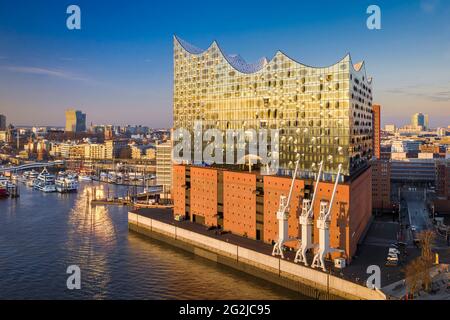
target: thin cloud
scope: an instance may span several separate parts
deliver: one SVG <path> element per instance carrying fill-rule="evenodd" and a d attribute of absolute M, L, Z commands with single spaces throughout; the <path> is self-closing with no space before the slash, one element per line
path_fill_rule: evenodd
<path fill-rule="evenodd" d="M 411 85 L 400 88 L 392 88 L 384 91 L 387 93 L 422 98 L 429 101 L 434 102 L 446 102 L 450 101 L 450 83 L 446 86 L 437 86 L 415 85 Z"/>
<path fill-rule="evenodd" d="M 68 62 L 77 61 L 86 61 L 86 58 L 82 58 L 66 57 L 60 57 L 59 60 Z"/>
<path fill-rule="evenodd" d="M 66 71 L 44 68 L 37 67 L 19 66 L 5 66 L 1 68 L 11 72 L 17 73 L 46 76 L 57 78 L 74 81 L 80 81 L 88 83 L 92 83 L 96 82 L 90 79 L 83 77 L 78 76 Z"/>
<path fill-rule="evenodd" d="M 450 101 L 450 90 L 448 91 L 436 92 L 431 98 L 433 101 L 440 102 Z"/>

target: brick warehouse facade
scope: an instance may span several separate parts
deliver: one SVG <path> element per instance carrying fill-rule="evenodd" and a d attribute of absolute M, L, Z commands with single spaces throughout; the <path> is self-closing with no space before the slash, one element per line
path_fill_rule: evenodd
<path fill-rule="evenodd" d="M 379 105 L 374 104 L 373 106 L 372 104 L 372 113 L 373 113 L 372 117 L 373 137 L 372 136 L 373 144 L 373 155 L 378 159 L 382 158 L 381 157 L 381 128 L 380 130 L 381 122 L 381 106 Z"/>
<path fill-rule="evenodd" d="M 290 177 L 272 176 L 262 176 L 256 173 L 230 171 L 217 168 L 210 168 L 180 165 L 174 165 L 173 178 L 174 215 L 180 215 L 192 221 L 209 226 L 220 226 L 226 231 L 245 237 L 270 243 L 277 237 L 278 229 L 278 222 L 276 218 L 280 195 L 288 193 L 291 181 Z M 344 257 L 349 261 L 356 251 L 358 242 L 366 229 L 371 217 L 372 209 L 372 172 L 369 168 L 352 180 L 338 185 L 330 227 L 330 242 L 332 247 L 339 248 L 345 251 Z M 291 201 L 288 233 L 291 238 L 300 238 L 300 231 L 298 217 L 301 211 L 302 198 L 310 198 L 313 188 L 313 180 L 296 179 L 293 196 Z M 315 219 L 318 215 L 320 200 L 330 200 L 333 187 L 333 182 L 320 182 L 314 207 Z M 318 230 L 314 222 L 313 242 L 318 244 Z M 286 245 L 292 247 L 297 247 L 297 241 L 290 241 Z"/>
<path fill-rule="evenodd" d="M 371 161 L 372 179 L 372 201 L 373 209 L 379 211 L 384 212 L 393 211 L 393 204 L 391 200 L 391 162 L 387 160 L 378 160 L 376 159 Z"/>

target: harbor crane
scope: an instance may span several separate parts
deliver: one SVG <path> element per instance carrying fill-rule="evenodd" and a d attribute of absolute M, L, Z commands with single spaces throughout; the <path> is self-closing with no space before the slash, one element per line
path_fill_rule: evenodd
<path fill-rule="evenodd" d="M 279 256 L 284 259 L 283 248 L 284 243 L 291 239 L 288 238 L 288 220 L 290 207 L 290 203 L 292 195 L 299 164 L 300 158 L 296 162 L 295 169 L 293 174 L 290 188 L 288 196 L 282 195 L 280 196 L 280 200 L 279 207 L 277 212 L 278 228 L 279 229 L 278 234 L 278 241 L 274 245 L 272 255 L 275 256 Z"/>
<path fill-rule="evenodd" d="M 308 266 L 306 251 L 314 247 L 314 245 L 312 242 L 312 234 L 314 211 L 314 204 L 320 179 L 322 172 L 323 165 L 323 161 L 321 161 L 314 188 L 312 199 L 303 199 L 302 204 L 302 210 L 301 214 L 299 218 L 299 223 L 301 226 L 301 239 L 300 246 L 296 253 L 294 263 L 303 262 L 305 266 Z"/>
<path fill-rule="evenodd" d="M 335 196 L 342 168 L 342 164 L 339 164 L 338 171 L 335 182 L 330 202 L 323 200 L 320 203 L 320 212 L 319 216 L 317 220 L 317 226 L 319 230 L 319 250 L 315 255 L 312 264 L 312 268 L 320 267 L 324 271 L 326 271 L 325 263 L 324 260 L 327 254 L 334 252 L 342 252 L 344 251 L 334 248 L 330 248 L 330 243 L 329 228 L 331 221 L 331 215 Z"/>

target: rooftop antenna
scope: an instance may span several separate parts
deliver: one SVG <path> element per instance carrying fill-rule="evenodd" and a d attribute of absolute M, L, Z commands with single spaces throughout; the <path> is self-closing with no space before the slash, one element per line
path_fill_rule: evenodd
<path fill-rule="evenodd" d="M 318 173 L 317 173 L 314 191 L 312 199 L 303 199 L 302 206 L 302 212 L 299 218 L 299 223 L 301 226 L 301 241 L 300 248 L 297 250 L 294 262 L 303 262 L 305 266 L 308 266 L 306 251 L 314 247 L 314 245 L 312 242 L 312 232 L 314 213 L 314 204 L 317 193 L 317 190 L 322 173 L 323 161 L 321 161 Z"/>
<path fill-rule="evenodd" d="M 329 233 L 329 227 L 331 220 L 331 216 L 334 199 L 339 181 L 342 167 L 342 164 L 339 164 L 338 171 L 335 182 L 330 202 L 323 200 L 320 203 L 320 212 L 319 216 L 317 220 L 317 227 L 319 230 L 319 250 L 315 255 L 312 264 L 312 268 L 320 267 L 323 271 L 327 271 L 326 270 L 324 259 L 327 254 L 333 252 L 344 252 L 338 249 L 330 248 Z"/>
<path fill-rule="evenodd" d="M 278 234 L 278 241 L 274 245 L 272 255 L 275 256 L 281 256 L 284 260 L 283 247 L 284 243 L 289 240 L 288 237 L 288 220 L 290 207 L 290 203 L 297 173 L 299 164 L 300 158 L 296 162 L 295 169 L 293 174 L 290 188 L 288 196 L 282 195 L 280 196 L 280 200 L 279 207 L 277 213 L 278 225 L 279 229 Z"/>

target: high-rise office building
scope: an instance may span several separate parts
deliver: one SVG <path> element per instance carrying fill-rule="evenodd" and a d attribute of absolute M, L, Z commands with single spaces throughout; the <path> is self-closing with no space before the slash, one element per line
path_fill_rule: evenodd
<path fill-rule="evenodd" d="M 86 130 L 86 114 L 81 112 L 81 111 L 71 109 L 66 111 L 65 116 L 66 114 L 66 122 L 65 131 L 68 132 L 85 132 Z"/>
<path fill-rule="evenodd" d="M 411 126 L 415 127 L 419 127 L 420 126 L 424 130 L 428 129 L 429 122 L 428 124 L 429 118 L 427 114 L 424 115 L 423 113 L 416 113 L 412 115 L 411 120 Z"/>
<path fill-rule="evenodd" d="M 202 50 L 174 36 L 174 129 L 183 128 L 193 131 L 194 121 L 202 121 L 202 129 L 214 128 L 224 131 L 230 129 L 253 129 L 257 131 L 262 128 L 279 129 L 279 174 L 288 175 L 294 167 L 297 156 L 301 157 L 301 173 L 306 174 L 315 171 L 319 162 L 323 160 L 325 175 L 335 175 L 339 164 L 342 164 L 343 174 L 347 177 L 364 167 L 372 154 L 372 86 L 363 62 L 353 65 L 349 54 L 336 63 L 327 67 L 311 67 L 294 60 L 280 51 L 269 61 L 264 58 L 253 64 L 246 63 L 239 55 L 226 55 L 215 41 L 207 50 Z"/>
<path fill-rule="evenodd" d="M 6 116 L 2 114 L 0 114 L 0 131 L 6 131 Z"/>
<path fill-rule="evenodd" d="M 373 129 L 373 155 L 378 159 L 380 159 L 381 141 L 381 130 L 380 132 L 381 124 L 381 106 L 379 105 L 375 105 L 375 103 L 372 107 L 373 115 L 372 114 L 373 125 L 372 123 Z"/>
<path fill-rule="evenodd" d="M 174 41 L 174 129 L 182 128 L 198 134 L 194 127 L 196 121 L 201 121 L 202 130 L 217 129 L 224 133 L 227 129 L 244 130 L 278 129 L 279 135 L 279 171 L 271 175 L 263 175 L 257 170 L 253 171 L 229 164 L 207 165 L 190 160 L 173 166 L 172 194 L 174 202 L 174 215 L 205 225 L 219 227 L 234 234 L 269 243 L 276 240 L 278 236 L 277 210 L 280 204 L 280 195 L 287 195 L 291 181 L 290 174 L 299 158 L 299 173 L 294 185 L 294 194 L 290 205 L 287 235 L 299 239 L 298 212 L 302 211 L 302 199 L 311 199 L 314 182 L 312 178 L 318 169 L 318 165 L 322 160 L 324 173 L 319 183 L 317 200 L 314 204 L 314 244 L 319 242 L 317 223 L 320 201 L 330 201 L 338 166 L 342 163 L 342 172 L 345 178 L 337 185 L 336 204 L 332 210 L 330 225 L 330 240 L 332 248 L 341 248 L 348 262 L 356 251 L 358 241 L 367 228 L 372 212 L 372 172 L 366 164 L 372 155 L 373 120 L 371 79 L 367 77 L 364 63 L 353 64 L 349 55 L 329 67 L 319 68 L 311 67 L 293 60 L 280 51 L 269 61 L 263 58 L 254 64 L 248 64 L 239 56 L 226 55 L 215 41 L 207 50 L 201 50 L 176 37 Z M 204 147 L 194 142 L 189 151 Z"/>

